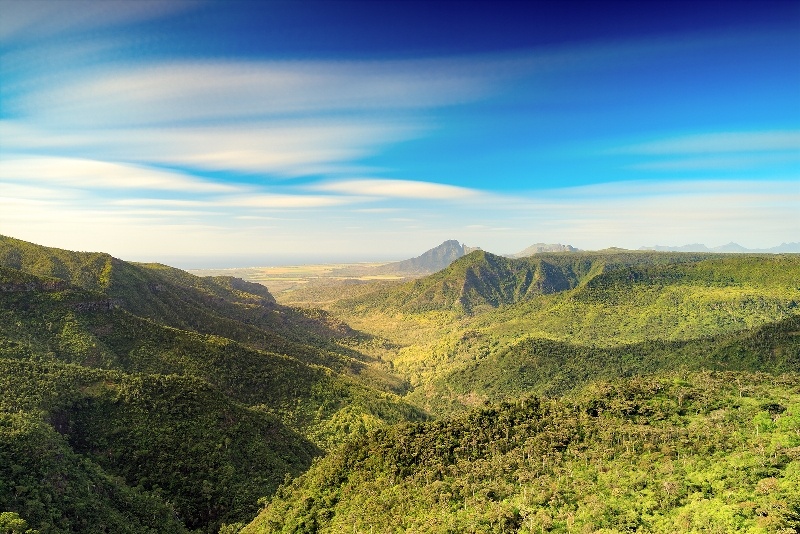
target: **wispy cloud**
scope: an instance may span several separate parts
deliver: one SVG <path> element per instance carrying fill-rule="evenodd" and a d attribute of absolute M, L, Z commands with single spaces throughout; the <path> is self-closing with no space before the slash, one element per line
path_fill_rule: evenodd
<path fill-rule="evenodd" d="M 38 151 L 143 164 L 165 164 L 191 169 L 256 173 L 277 176 L 327 175 L 358 170 L 358 161 L 392 143 L 420 136 L 432 126 L 422 115 L 426 110 L 473 101 L 487 95 L 499 82 L 491 76 L 498 67 L 488 60 L 480 64 L 462 59 L 342 62 L 298 61 L 205 61 L 189 60 L 139 64 L 114 65 L 105 70 L 89 69 L 69 74 L 56 87 L 46 82 L 4 97 L 4 111 L 16 118 L 0 124 L 6 152 Z"/>
<path fill-rule="evenodd" d="M 355 179 L 324 183 L 316 185 L 313 189 L 324 191 L 329 191 L 357 195 L 391 198 L 430 199 L 441 200 L 453 200 L 469 198 L 473 198 L 480 195 L 479 191 L 463 187 L 427 182 L 390 179 Z"/>
<path fill-rule="evenodd" d="M 0 20 L 0 41 L 39 39 L 65 33 L 111 27 L 122 24 L 128 24 L 150 19 L 158 18 L 195 7 L 199 2 L 181 1 L 137 2 L 97 2 L 93 0 L 61 0 L 57 1 L 2 1 L 3 16 Z"/>
<path fill-rule="evenodd" d="M 180 208 L 209 206 L 213 204 L 210 200 L 205 200 L 164 199 L 157 198 L 126 198 L 112 201 L 109 204 L 121 206 L 150 206 L 171 207 Z"/>
<path fill-rule="evenodd" d="M 387 144 L 414 136 L 420 131 L 419 127 L 407 121 L 396 120 L 372 121 L 341 118 L 337 119 L 278 121 L 267 124 L 243 124 L 235 126 L 211 126 L 117 129 L 95 131 L 50 129 L 21 124 L 16 121 L 0 121 L 0 134 L 4 140 L 3 150 L 21 152 L 32 150 L 76 154 L 111 160 L 175 166 L 191 169 L 264 174 L 279 177 L 319 174 L 332 174 L 354 170 L 353 162 Z"/>
<path fill-rule="evenodd" d="M 351 203 L 355 200 L 347 197 L 335 196 L 303 195 L 304 194 L 254 194 L 256 195 L 229 197 L 220 199 L 218 203 L 222 206 L 252 208 L 292 209 L 301 208 L 316 208 L 334 206 Z"/>
<path fill-rule="evenodd" d="M 330 62 L 308 61 L 238 61 L 216 62 L 187 61 L 117 67 L 99 74 L 86 73 L 85 77 L 56 88 L 44 87 L 11 104 L 13 111 L 32 116 L 45 115 L 50 123 L 86 127 L 123 125 L 130 126 L 194 123 L 200 121 L 232 121 L 349 111 L 364 113 L 427 108 L 463 103 L 485 96 L 492 83 L 482 68 L 464 61 L 442 59 L 437 61 Z"/>
<path fill-rule="evenodd" d="M 57 184 L 63 187 L 93 189 L 146 189 L 196 192 L 207 193 L 233 192 L 240 189 L 233 186 L 201 180 L 187 175 L 140 166 L 85 159 L 47 156 L 20 156 L 0 159 L 0 178 L 11 181 Z"/>

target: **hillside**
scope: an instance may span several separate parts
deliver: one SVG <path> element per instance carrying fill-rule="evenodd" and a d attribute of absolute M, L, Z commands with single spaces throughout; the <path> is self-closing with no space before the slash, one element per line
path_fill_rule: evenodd
<path fill-rule="evenodd" d="M 287 473 L 295 475 L 304 471 L 319 452 L 314 445 L 263 411 L 235 403 L 201 379 L 171 375 L 134 375 L 61 363 L 0 359 L 0 381 L 4 394 L 0 403 L 4 423 L 0 428 L 0 480 L 0 508 L 17 512 L 42 532 L 175 531 L 198 528 L 214 532 L 222 522 L 233 522 L 253 513 L 257 499 L 277 487 Z"/>
<path fill-rule="evenodd" d="M 471 253 L 437 274 L 404 284 L 379 287 L 325 304 L 330 311 L 353 326 L 384 341 L 363 350 L 392 363 L 394 370 L 407 378 L 416 389 L 408 398 L 437 414 L 522 392 L 560 393 L 592 379 L 638 373 L 659 372 L 688 365 L 692 368 L 769 370 L 774 361 L 743 358 L 737 365 L 726 361 L 719 348 L 765 329 L 792 329 L 792 320 L 800 314 L 800 257 L 793 255 L 737 255 L 624 252 L 546 253 L 523 259 L 502 258 L 483 252 Z M 527 347 L 539 347 L 532 356 L 526 361 Z"/>
<path fill-rule="evenodd" d="M 469 313 L 481 308 L 502 306 L 530 299 L 537 296 L 563 292 L 587 283 L 596 276 L 612 272 L 617 276 L 626 269 L 642 266 L 656 268 L 661 266 L 696 262 L 710 257 L 697 254 L 660 254 L 637 252 L 560 253 L 540 254 L 523 258 L 508 258 L 481 251 L 474 251 L 433 275 L 350 300 L 344 300 L 340 308 L 370 309 L 395 309 L 411 312 L 420 312 L 434 310 L 455 310 Z"/>
<path fill-rule="evenodd" d="M 182 531 L 186 528 L 215 533 L 223 523 L 238 523 L 253 516 L 259 498 L 272 492 L 285 477 L 299 475 L 313 460 L 351 434 L 363 433 L 380 425 L 424 418 L 424 413 L 399 399 L 406 386 L 380 363 L 343 343 L 370 339 L 319 311 L 297 310 L 277 305 L 264 287 L 229 278 L 202 279 L 169 267 L 126 263 L 106 255 L 61 251 L 3 238 L 0 272 L 0 373 L 3 395 L 0 406 L 7 423 L 0 435 L 3 474 L 0 478 L 0 510 L 13 511 L 41 532 Z M 55 465 L 49 453 L 27 454 L 22 446 L 26 435 L 40 436 L 47 451 L 60 451 Z M 84 481 L 106 489 L 98 495 L 59 481 L 53 494 L 52 478 Z"/>
<path fill-rule="evenodd" d="M 790 373 L 800 371 L 800 314 L 775 323 L 771 323 L 757 329 L 705 338 L 677 341 L 654 339 L 616 346 L 579 345 L 567 342 L 531 337 L 510 344 L 481 357 L 452 362 L 442 374 L 420 385 L 405 398 L 433 413 L 442 414 L 457 413 L 470 406 L 479 406 L 485 402 L 502 402 L 530 393 L 552 397 L 562 395 L 593 381 L 672 372 L 679 370 L 758 371 L 768 373 Z M 461 351 L 473 355 L 481 351 L 475 350 L 476 340 L 466 339 Z"/>
<path fill-rule="evenodd" d="M 330 340 L 358 335 L 340 322 L 331 321 L 322 313 L 313 314 L 276 304 L 272 296 L 264 286 L 231 277 L 198 277 L 181 270 L 158 264 L 139 264 L 122 261 L 107 254 L 76 252 L 44 247 L 0 235 L 0 265 L 44 277 L 56 278 L 85 289 L 100 292 L 111 300 L 111 305 L 167 326 L 230 338 L 255 348 L 292 354 L 311 363 L 318 363 L 340 369 L 350 364 L 350 353 L 343 358 L 342 349 Z"/>
<path fill-rule="evenodd" d="M 244 533 L 349 532 L 504 532 L 704 532 L 715 531 L 792 532 L 800 527 L 800 397 L 799 375 L 773 376 L 727 373 L 702 373 L 597 383 L 564 400 L 529 398 L 477 410 L 453 419 L 381 429 L 355 441 L 313 466 L 306 474 L 281 488 Z"/>
<path fill-rule="evenodd" d="M 0 503 L 1 521 L 23 521 L 41 532 L 235 532 L 257 514 L 259 501 L 267 506 L 245 532 L 413 531 L 417 532 L 666 531 L 746 530 L 771 532 L 797 528 L 800 515 L 797 473 L 800 396 L 800 256 L 624 251 L 538 253 L 518 260 L 473 250 L 435 273 L 411 281 L 340 284 L 303 290 L 304 308 L 279 304 L 265 287 L 228 276 L 198 277 L 169 266 L 126 262 L 104 254 L 63 251 L 0 236 Z"/>

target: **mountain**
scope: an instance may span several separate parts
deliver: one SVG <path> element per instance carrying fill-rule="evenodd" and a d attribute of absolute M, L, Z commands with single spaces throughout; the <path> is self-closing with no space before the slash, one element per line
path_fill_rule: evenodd
<path fill-rule="evenodd" d="M 766 250 L 775 253 L 800 253 L 800 242 L 793 242 L 789 243 L 783 243 L 779 245 Z"/>
<path fill-rule="evenodd" d="M 554 244 L 536 243 L 517 253 L 508 255 L 508 257 L 515 258 L 520 258 L 530 256 L 534 254 L 546 252 L 577 252 L 578 250 L 570 245 Z"/>
<path fill-rule="evenodd" d="M 374 350 L 415 387 L 404 397 L 433 415 L 442 416 L 490 401 L 532 392 L 558 396 L 587 381 L 615 376 L 665 372 L 681 368 L 760 371 L 794 370 L 800 363 L 797 345 L 792 343 L 800 301 L 796 280 L 800 279 L 800 257 L 793 255 L 723 255 L 708 253 L 667 253 L 626 251 L 545 253 L 522 259 L 506 258 L 476 251 L 437 273 L 405 284 L 379 287 L 330 304 L 328 310 L 361 329 L 383 339 L 392 350 Z M 749 335 L 761 336 L 762 330 L 783 343 L 773 347 L 762 339 L 763 350 L 753 343 L 735 353 L 733 348 Z"/>
<path fill-rule="evenodd" d="M 0 236 L 0 511 L 0 530 L 23 521 L 41 532 L 257 532 L 426 531 L 673 531 L 738 530 L 789 531 L 800 527 L 798 463 L 800 340 L 800 256 L 793 254 L 727 254 L 647 251 L 543 252 L 515 260 L 447 242 L 418 266 L 461 249 L 463 255 L 436 272 L 410 281 L 340 284 L 324 294 L 323 310 L 282 305 L 262 286 L 231 277 L 200 278 L 169 266 L 127 262 L 105 254 L 64 251 Z"/>
<path fill-rule="evenodd" d="M 320 311 L 292 309 L 277 305 L 263 286 L 229 278 L 201 279 L 167 266 L 129 263 L 100 253 L 80 253 L 48 248 L 8 238 L 0 238 L 0 414 L 7 422 L 0 430 L 0 510 L 12 510 L 42 532 L 152 532 L 194 530 L 215 533 L 222 524 L 240 522 L 256 513 L 258 499 L 274 491 L 286 476 L 297 476 L 317 457 L 349 436 L 388 423 L 425 418 L 423 413 L 398 397 L 408 387 L 380 363 L 351 347 L 371 339 Z M 43 440 L 40 448 L 25 449 L 26 435 Z M 88 490 L 93 484 L 104 492 L 96 496 Z"/>
<path fill-rule="evenodd" d="M 566 291 L 587 283 L 593 278 L 605 272 L 623 270 L 626 276 L 648 276 L 624 271 L 637 266 L 649 266 L 656 268 L 661 265 L 691 263 L 709 257 L 696 254 L 673 255 L 669 256 L 635 251 L 610 251 L 571 253 L 567 255 L 556 253 L 542 253 L 518 259 L 499 256 L 483 251 L 476 251 L 455 261 L 448 267 L 432 275 L 399 285 L 388 287 L 352 300 L 345 300 L 339 308 L 350 307 L 358 310 L 383 309 L 395 309 L 407 311 L 442 310 L 459 310 L 469 313 L 480 307 L 498 307 L 530 299 L 537 296 Z"/>
<path fill-rule="evenodd" d="M 418 277 L 433 273 L 446 267 L 469 251 L 478 250 L 474 247 L 467 247 L 461 244 L 456 240 L 448 240 L 416 257 L 375 267 L 351 267 L 333 270 L 332 275 L 340 277 L 355 276 L 388 275 L 403 277 Z"/>
<path fill-rule="evenodd" d="M 777 246 L 765 249 L 749 249 L 733 242 L 728 243 L 728 244 L 710 248 L 703 244 L 692 244 L 680 246 L 665 246 L 657 245 L 649 247 L 641 247 L 640 250 L 691 252 L 737 253 L 800 253 L 800 242 L 784 243 Z"/>
<path fill-rule="evenodd" d="M 453 262 L 465 254 L 464 247 L 457 240 L 448 240 L 417 257 L 384 265 L 373 269 L 377 273 L 401 273 L 417 275 L 420 274 L 429 274 L 445 268 Z"/>
<path fill-rule="evenodd" d="M 75 252 L 41 246 L 0 235 L 0 265 L 40 276 L 55 278 L 88 290 L 100 292 L 109 299 L 111 306 L 170 327 L 229 338 L 257 349 L 292 355 L 308 363 L 321 364 L 338 370 L 365 369 L 353 352 L 342 348 L 334 340 L 359 335 L 345 325 L 318 311 L 310 311 L 277 305 L 265 286 L 226 276 L 199 277 L 165 265 L 126 262 L 103 253 Z"/>

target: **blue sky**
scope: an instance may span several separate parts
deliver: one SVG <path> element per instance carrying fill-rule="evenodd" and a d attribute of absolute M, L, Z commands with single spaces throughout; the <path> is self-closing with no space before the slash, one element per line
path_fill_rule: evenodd
<path fill-rule="evenodd" d="M 498 253 L 516 252 L 535 242 L 559 242 L 586 249 L 703 243 L 713 247 L 732 241 L 759 249 L 800 239 L 800 3 L 796 2 L 162 2 L 26 2 L 0 1 L 0 233 L 61 248 L 106 251 L 125 259 L 162 261 L 186 267 L 404 258 L 451 238 Z"/>

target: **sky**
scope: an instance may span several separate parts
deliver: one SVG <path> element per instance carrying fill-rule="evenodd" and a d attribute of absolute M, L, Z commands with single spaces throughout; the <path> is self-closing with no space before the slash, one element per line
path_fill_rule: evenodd
<path fill-rule="evenodd" d="M 162 262 L 184 268 L 233 267 L 295 263 L 403 259 L 452 239 L 496 253 L 515 253 L 537 242 L 568 244 L 583 249 L 702 243 L 712 247 L 733 241 L 750 248 L 766 248 L 800 239 L 800 2 L 673 1 L 669 2 L 271 1 L 0 1 L 0 234 L 59 248 L 108 252 L 125 260 Z"/>

